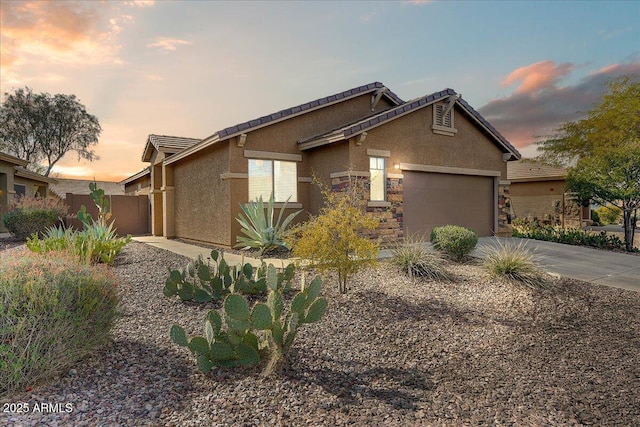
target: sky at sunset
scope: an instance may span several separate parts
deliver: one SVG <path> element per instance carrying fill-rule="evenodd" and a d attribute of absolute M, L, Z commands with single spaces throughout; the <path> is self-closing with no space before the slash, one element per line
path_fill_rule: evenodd
<path fill-rule="evenodd" d="M 132 0 L 128 1 L 1 1 L 0 90 L 2 94 L 28 85 L 35 92 L 75 94 L 91 113 L 98 117 L 103 130 L 95 150 L 101 159 L 95 162 L 80 161 L 70 153 L 53 169 L 58 176 L 119 181 L 147 166 L 140 160 L 148 133 L 203 138 L 223 128 L 302 103 L 379 80 L 406 101 L 449 87 L 456 90 L 526 156 L 533 155 L 535 137 L 548 134 L 562 122 L 575 119 L 599 100 L 608 77 L 640 73 L 640 1 L 495 2 L 483 1 L 307 2 L 253 2 Z"/>

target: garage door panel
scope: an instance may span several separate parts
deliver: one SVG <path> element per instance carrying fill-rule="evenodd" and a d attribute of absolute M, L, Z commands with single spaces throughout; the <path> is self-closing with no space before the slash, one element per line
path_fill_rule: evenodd
<path fill-rule="evenodd" d="M 428 235 L 433 227 L 449 224 L 461 225 L 473 229 L 481 236 L 493 235 L 494 199 L 493 178 L 489 177 L 405 171 L 404 176 L 404 224 L 406 233 L 416 233 Z"/>

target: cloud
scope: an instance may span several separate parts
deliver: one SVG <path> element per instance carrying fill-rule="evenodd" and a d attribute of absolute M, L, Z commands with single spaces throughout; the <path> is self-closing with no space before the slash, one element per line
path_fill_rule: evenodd
<path fill-rule="evenodd" d="M 179 45 L 191 45 L 192 42 L 184 40 L 174 38 L 164 37 L 158 37 L 156 41 L 147 45 L 147 47 L 152 48 L 157 48 L 161 51 L 165 51 L 166 52 L 171 51 L 175 51 Z"/>
<path fill-rule="evenodd" d="M 131 16 L 113 17 L 108 16 L 113 10 L 109 2 L 26 1 L 28 2 L 0 2 L 0 10 L 2 17 L 2 29 L 0 39 L 2 47 L 1 67 L 4 81 L 20 80 L 19 68 L 26 68 L 31 65 L 49 64 L 92 65 L 110 63 L 122 63 L 118 56 L 121 47 L 117 41 L 117 36 L 122 30 L 122 23 L 130 22 Z"/>
<path fill-rule="evenodd" d="M 124 2 L 125 5 L 144 8 L 145 7 L 150 7 L 154 6 L 155 2 L 155 0 L 130 0 L 132 1 L 128 1 Z"/>
<path fill-rule="evenodd" d="M 556 83 L 575 69 L 574 65 L 570 63 L 565 63 L 557 65 L 552 61 L 547 60 L 538 62 L 515 70 L 506 77 L 500 84 L 504 87 L 519 82 L 520 84 L 514 93 L 531 93 L 555 87 Z"/>
<path fill-rule="evenodd" d="M 360 21 L 365 23 L 371 21 L 373 18 L 377 13 L 375 12 L 370 12 L 360 17 Z"/>
<path fill-rule="evenodd" d="M 417 6 L 426 4 L 433 3 L 436 1 L 434 0 L 408 0 L 410 1 L 406 1 L 405 4 L 415 5 Z"/>
<path fill-rule="evenodd" d="M 612 64 L 584 77 L 577 84 L 560 87 L 556 84 L 563 77 L 569 75 L 575 67 L 573 64 L 561 64 L 557 66 L 552 61 L 543 61 L 514 71 L 505 80 L 522 82 L 514 93 L 506 97 L 493 100 L 477 110 L 510 141 L 518 147 L 527 146 L 541 137 L 551 134 L 561 123 L 578 119 L 595 104 L 600 100 L 606 88 L 606 81 L 613 77 L 632 74 L 640 75 L 640 61 L 636 60 L 632 62 Z M 526 74 L 521 70 L 531 70 L 532 76 Z"/>
<path fill-rule="evenodd" d="M 606 30 L 602 29 L 597 33 L 601 36 L 606 40 L 620 36 L 624 34 L 625 33 L 630 32 L 633 30 L 629 27 L 626 28 L 610 30 Z"/>

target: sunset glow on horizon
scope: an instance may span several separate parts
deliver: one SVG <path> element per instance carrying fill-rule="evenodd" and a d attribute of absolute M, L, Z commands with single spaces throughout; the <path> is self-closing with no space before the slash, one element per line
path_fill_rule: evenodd
<path fill-rule="evenodd" d="M 97 116 L 103 129 L 95 150 L 101 160 L 93 162 L 79 161 L 74 153 L 67 154 L 54 168 L 54 176 L 119 181 L 147 167 L 141 158 L 148 133 L 204 139 L 222 128 L 378 80 L 406 101 L 449 87 L 459 93 L 526 156 L 534 156 L 536 138 L 549 134 L 562 122 L 576 119 L 598 101 L 609 78 L 629 74 L 640 75 L 640 2 L 622 1 L 596 2 L 442 2 L 438 1 L 340 2 L 184 2 L 132 0 L 128 1 L 1 1 L 0 6 L 0 90 L 3 94 L 28 85 L 35 92 L 75 94 L 91 114 Z"/>

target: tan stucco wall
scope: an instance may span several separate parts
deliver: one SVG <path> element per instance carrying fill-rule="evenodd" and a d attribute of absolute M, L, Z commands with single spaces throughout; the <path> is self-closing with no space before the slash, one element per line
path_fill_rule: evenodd
<path fill-rule="evenodd" d="M 125 195 L 145 195 L 149 194 L 150 186 L 151 178 L 150 180 L 150 175 L 145 175 L 145 176 L 130 182 L 125 185 Z M 140 185 L 140 190 L 138 190 L 138 185 Z"/>
<path fill-rule="evenodd" d="M 516 218 L 544 219 L 545 215 L 554 217 L 559 213 L 554 207 L 553 202 L 562 203 L 565 186 L 563 180 L 555 181 L 527 182 L 512 182 L 510 188 L 512 211 Z"/>
<path fill-rule="evenodd" d="M 305 152 L 310 166 L 311 172 L 309 176 L 313 173 L 323 183 L 331 187 L 332 182 L 330 176 L 331 173 L 350 169 L 349 150 L 349 142 L 338 142 L 325 147 L 310 150 Z M 316 215 L 321 207 L 323 202 L 323 197 L 318 186 L 309 184 L 310 205 L 308 209 L 311 214 Z"/>
<path fill-rule="evenodd" d="M 174 173 L 175 201 L 175 228 L 176 236 L 182 238 L 225 245 L 229 245 L 231 238 L 230 229 L 231 225 L 230 206 L 231 197 L 229 180 L 222 180 L 219 175 L 229 170 L 229 159 L 227 147 L 228 143 L 220 143 L 207 148 L 193 155 L 172 164 Z"/>
<path fill-rule="evenodd" d="M 387 173 L 401 172 L 393 169 L 395 164 L 404 163 L 497 171 L 501 172 L 501 179 L 506 179 L 506 162 L 502 161 L 502 151 L 484 134 L 474 126 L 457 107 L 455 111 L 455 127 L 458 131 L 455 136 L 436 135 L 431 129 L 433 118 L 432 106 L 428 106 L 413 113 L 408 114 L 384 125 L 367 131 L 366 139 L 360 146 L 350 142 L 350 158 L 355 169 L 368 170 L 369 166 L 367 149 L 389 150 L 391 155 L 387 160 Z"/>

